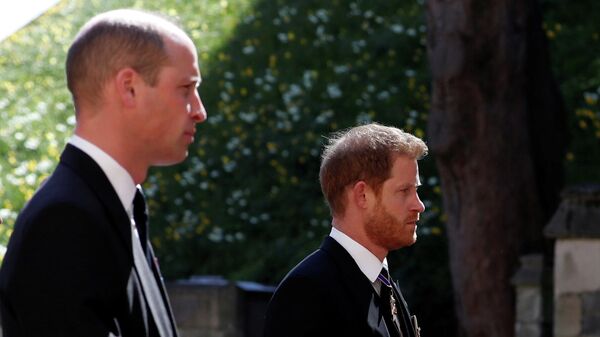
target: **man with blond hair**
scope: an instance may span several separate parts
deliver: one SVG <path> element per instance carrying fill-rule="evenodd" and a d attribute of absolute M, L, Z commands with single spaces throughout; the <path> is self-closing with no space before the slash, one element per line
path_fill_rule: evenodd
<path fill-rule="evenodd" d="M 386 257 L 389 251 L 412 245 L 417 239 L 416 229 L 419 215 L 425 210 L 416 190 L 420 184 L 417 161 L 427 154 L 427 147 L 419 138 L 395 128 L 372 123 L 360 126 L 335 134 L 330 140 L 323 153 L 320 171 L 320 184 L 332 215 L 332 229 L 330 235 L 325 238 L 320 248 L 302 261 L 285 277 L 276 290 L 269 304 L 266 316 L 265 337 L 313 337 L 326 336 L 385 337 L 392 336 L 415 337 L 420 335 L 415 316 L 411 316 L 398 286 L 390 279 Z"/>
<path fill-rule="evenodd" d="M 171 337 L 178 335 L 165 289 L 148 235 L 146 206 L 139 185 L 144 181 L 151 166 L 176 164 L 186 158 L 189 145 L 193 142 L 197 124 L 206 119 L 206 113 L 197 91 L 201 79 L 195 46 L 189 37 L 173 23 L 156 15 L 134 10 L 117 10 L 101 14 L 93 18 L 80 30 L 68 52 L 66 66 L 67 84 L 73 98 L 77 122 L 74 133 L 62 154 L 57 168 L 27 204 L 18 217 L 0 272 L 0 305 L 4 337 L 29 336 L 76 336 Z"/>

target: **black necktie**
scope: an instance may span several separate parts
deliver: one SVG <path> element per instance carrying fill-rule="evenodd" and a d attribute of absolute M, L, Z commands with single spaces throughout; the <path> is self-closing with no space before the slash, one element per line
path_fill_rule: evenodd
<path fill-rule="evenodd" d="M 390 278 L 389 273 L 384 267 L 378 277 L 381 283 L 381 289 L 380 294 L 382 315 L 386 323 L 390 336 L 403 337 L 400 326 L 400 323 L 398 313 L 398 308 L 399 304 L 394 295 Z"/>
<path fill-rule="evenodd" d="M 147 251 L 146 242 L 145 238 L 147 234 L 147 213 L 145 201 L 142 192 L 138 189 L 135 196 L 133 204 L 132 241 L 132 248 L 133 252 L 135 269 L 141 282 L 141 284 L 147 303 L 152 315 L 154 322 L 161 337 L 173 337 L 173 332 L 171 328 L 169 316 L 159 288 L 158 283 L 150 267 L 149 261 L 145 251 Z"/>

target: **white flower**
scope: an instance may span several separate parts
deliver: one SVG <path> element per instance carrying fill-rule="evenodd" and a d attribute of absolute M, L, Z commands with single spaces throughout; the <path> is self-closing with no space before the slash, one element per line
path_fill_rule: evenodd
<path fill-rule="evenodd" d="M 390 28 L 394 33 L 399 34 L 403 32 L 404 32 L 404 27 L 400 24 L 393 24 Z"/>
<path fill-rule="evenodd" d="M 334 71 L 336 74 L 340 74 L 348 72 L 349 68 L 347 65 L 339 65 L 334 67 Z"/>
<path fill-rule="evenodd" d="M 27 149 L 31 150 L 35 150 L 39 147 L 40 141 L 38 138 L 30 138 L 24 144 Z"/>
<path fill-rule="evenodd" d="M 284 43 L 286 43 L 288 41 L 288 37 L 287 34 L 283 33 L 278 33 L 277 36 L 280 41 Z"/>
<path fill-rule="evenodd" d="M 327 91 L 329 96 L 333 99 L 338 98 L 342 96 L 342 92 L 338 84 L 328 84 L 327 87 Z"/>

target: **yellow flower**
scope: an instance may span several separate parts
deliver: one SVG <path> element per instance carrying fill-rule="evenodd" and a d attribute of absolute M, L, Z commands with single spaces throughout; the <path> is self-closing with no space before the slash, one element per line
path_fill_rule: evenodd
<path fill-rule="evenodd" d="M 566 156 L 567 161 L 573 161 L 575 156 L 574 155 L 572 152 L 568 152 L 567 151 Z"/>
<path fill-rule="evenodd" d="M 272 142 L 268 142 L 266 145 L 268 150 L 270 151 L 268 152 L 273 152 L 277 151 L 277 144 Z"/>
<path fill-rule="evenodd" d="M 408 87 L 411 91 L 412 90 L 415 88 L 415 82 L 416 82 L 414 77 L 410 77 L 409 79 L 408 77 Z"/>
<path fill-rule="evenodd" d="M 592 105 L 596 104 L 598 100 L 598 96 L 597 95 L 589 94 L 585 94 L 584 97 L 585 101 L 588 105 Z"/>
<path fill-rule="evenodd" d="M 559 32 L 562 30 L 562 25 L 558 23 L 556 23 L 554 28 L 555 28 L 556 31 Z"/>
<path fill-rule="evenodd" d="M 36 160 L 30 160 L 28 161 L 27 162 L 27 170 L 30 172 L 34 172 L 37 165 L 38 164 L 34 161 Z"/>

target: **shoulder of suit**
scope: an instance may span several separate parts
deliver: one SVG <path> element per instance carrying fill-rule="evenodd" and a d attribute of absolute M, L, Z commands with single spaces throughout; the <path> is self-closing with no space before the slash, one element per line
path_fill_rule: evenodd
<path fill-rule="evenodd" d="M 87 209 L 94 208 L 99 202 L 90 188 L 80 177 L 69 169 L 59 165 L 51 176 L 41 183 L 38 189 L 26 204 L 23 210 L 24 213 L 28 213 L 42 212 L 50 208 L 61 207 L 78 207 L 82 209 Z"/>

